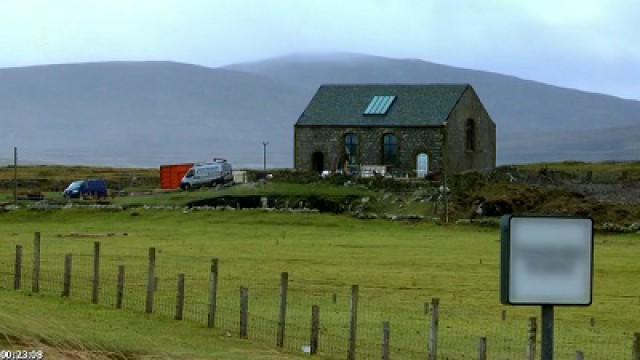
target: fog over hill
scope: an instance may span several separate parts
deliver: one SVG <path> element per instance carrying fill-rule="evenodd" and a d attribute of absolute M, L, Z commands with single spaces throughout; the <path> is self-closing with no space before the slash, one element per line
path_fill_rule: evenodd
<path fill-rule="evenodd" d="M 0 114 L 3 130 L 0 137 L 3 152 L 12 151 L 9 146 L 18 145 L 22 159 L 56 163 L 74 163 L 131 166 L 157 166 L 164 163 L 203 161 L 215 157 L 226 157 L 241 165 L 256 166 L 262 163 L 262 140 L 271 140 L 270 151 L 276 165 L 285 166 L 291 162 L 291 124 L 307 100 L 296 88 L 256 75 L 228 70 L 165 62 L 112 62 L 98 63 L 43 66 L 0 70 Z"/>
<path fill-rule="evenodd" d="M 640 101 L 623 99 L 616 97 L 554 86 L 495 73 L 458 68 L 414 59 L 393 59 L 355 54 L 322 55 L 314 56 L 301 54 L 230 66 L 226 68 L 267 76 L 273 79 L 306 88 L 311 92 L 323 83 L 470 83 L 476 90 L 497 125 L 498 137 L 498 163 L 518 163 L 540 161 L 575 160 L 623 160 L 640 159 L 640 151 L 638 137 L 640 133 Z"/>
<path fill-rule="evenodd" d="M 199 161 L 217 157 L 227 157 L 237 166 L 259 167 L 262 162 L 262 141 L 269 141 L 268 152 L 269 166 L 288 167 L 292 165 L 293 149 L 293 125 L 319 85 L 326 83 L 470 83 L 475 88 L 498 127 L 498 163 L 567 160 L 621 160 L 640 159 L 640 102 L 553 86 L 499 74 L 458 68 L 411 59 L 395 59 L 353 54 L 315 54 L 286 56 L 261 61 L 214 68 L 168 62 L 114 62 L 58 65 L 0 69 L 0 161 L 12 159 L 12 146 L 19 146 L 21 158 L 31 162 L 74 163 L 128 166 L 156 166 L 167 163 Z"/>

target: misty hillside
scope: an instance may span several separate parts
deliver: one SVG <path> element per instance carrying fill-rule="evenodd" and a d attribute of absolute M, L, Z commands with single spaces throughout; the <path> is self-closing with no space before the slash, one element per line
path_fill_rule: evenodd
<path fill-rule="evenodd" d="M 227 70 L 165 62 L 114 62 L 83 64 L 43 66 L 0 70 L 0 118 L 3 122 L 0 137 L 1 150 L 8 155 L 3 158 L 12 158 L 12 146 L 18 146 L 21 159 L 32 162 L 75 163 L 133 166 L 157 166 L 164 163 L 202 161 L 216 157 L 226 157 L 240 164 L 257 166 L 262 163 L 262 140 L 271 140 L 270 149 L 273 157 L 278 156 L 277 165 L 284 166 L 290 163 L 291 123 L 308 99 L 298 89 L 255 75 Z"/>
<path fill-rule="evenodd" d="M 472 84 L 489 110 L 498 128 L 498 163 L 564 160 L 623 160 L 640 158 L 640 102 L 552 86 L 498 74 L 457 68 L 416 60 L 401 60 L 350 54 L 324 55 L 295 55 L 213 69 L 205 67 L 167 62 L 117 62 L 59 65 L 0 69 L 0 153 L 0 161 L 11 159 L 13 145 L 19 146 L 21 158 L 31 162 L 76 163 L 130 166 L 156 166 L 166 163 L 207 160 L 215 156 L 228 158 L 237 166 L 260 166 L 262 162 L 262 140 L 270 141 L 268 149 L 270 166 L 287 167 L 292 165 L 293 124 L 319 85 L 323 83 L 434 83 L 462 82 Z"/>
<path fill-rule="evenodd" d="M 638 137 L 640 133 L 640 101 L 628 100 L 610 96 L 564 88 L 495 73 L 458 68 L 412 59 L 394 59 L 354 54 L 340 54 L 332 56 L 312 56 L 303 54 L 289 56 L 250 63 L 233 65 L 226 68 L 267 76 L 275 80 L 306 88 L 311 93 L 322 83 L 470 83 L 478 93 L 497 125 L 498 137 L 498 163 L 565 160 L 619 160 L 640 159 L 640 151 Z"/>

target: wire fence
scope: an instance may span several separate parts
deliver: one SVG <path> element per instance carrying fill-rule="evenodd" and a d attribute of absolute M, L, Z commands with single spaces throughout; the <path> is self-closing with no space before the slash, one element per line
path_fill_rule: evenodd
<path fill-rule="evenodd" d="M 331 282 L 298 278 L 292 273 L 284 280 L 274 273 L 274 282 L 264 282 L 251 277 L 251 273 L 227 273 L 209 258 L 166 255 L 154 250 L 155 265 L 150 266 L 150 255 L 140 248 L 133 248 L 124 255 L 96 254 L 90 243 L 76 246 L 77 251 L 71 254 L 70 268 L 65 262 L 65 254 L 51 248 L 37 261 L 34 241 L 34 247 L 24 245 L 11 256 L 3 256 L 0 262 L 0 288 L 58 296 L 65 296 L 65 282 L 69 283 L 69 297 L 106 306 L 137 312 L 148 312 L 149 297 L 153 295 L 152 312 L 160 316 L 175 318 L 180 311 L 182 319 L 224 330 L 231 336 L 238 336 L 281 348 L 292 353 L 313 352 L 330 358 L 345 359 L 473 359 L 486 358 L 503 360 L 535 359 L 540 350 L 540 340 L 537 309 L 529 307 L 496 309 L 469 304 L 462 296 L 455 301 L 440 303 L 436 298 L 425 302 L 410 296 L 401 296 L 396 289 L 338 286 Z M 619 331 L 620 315 L 595 320 L 584 307 L 569 314 L 560 311 L 556 316 L 555 359 L 575 359 L 579 350 L 586 359 L 640 359 L 640 335 L 633 333 L 638 321 L 629 321 L 629 331 Z M 198 262 L 197 272 L 184 273 L 184 293 L 179 293 L 177 262 Z M 619 308 L 640 306 L 636 298 L 613 298 Z M 316 338 L 313 334 L 312 308 L 315 304 L 320 309 Z M 241 286 L 248 290 L 246 306 L 242 306 Z M 389 323 L 388 342 L 383 329 L 383 322 Z M 486 339 L 486 349 L 480 346 L 481 338 Z M 119 266 L 124 266 L 124 276 L 119 275 Z M 151 266 L 154 281 L 148 281 Z M 96 258 L 98 263 L 96 280 Z"/>

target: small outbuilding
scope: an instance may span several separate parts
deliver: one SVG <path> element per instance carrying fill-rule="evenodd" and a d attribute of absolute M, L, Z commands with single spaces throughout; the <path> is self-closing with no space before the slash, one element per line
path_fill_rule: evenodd
<path fill-rule="evenodd" d="M 297 170 L 321 172 L 325 170 L 358 173 L 362 170 L 384 166 L 386 172 L 397 176 L 424 177 L 441 173 L 445 171 L 449 174 L 472 169 L 493 169 L 496 163 L 496 126 L 473 88 L 467 84 L 428 84 L 404 85 L 358 84 L 354 85 L 325 85 L 321 86 L 295 124 L 294 165 Z"/>

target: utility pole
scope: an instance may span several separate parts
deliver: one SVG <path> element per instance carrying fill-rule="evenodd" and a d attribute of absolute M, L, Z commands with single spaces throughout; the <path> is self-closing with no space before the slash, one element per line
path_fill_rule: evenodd
<path fill-rule="evenodd" d="M 265 173 L 265 177 L 266 175 L 266 148 L 269 143 L 269 142 L 264 141 L 262 142 L 263 146 L 263 169 Z"/>
<path fill-rule="evenodd" d="M 443 168 L 443 183 L 442 188 L 443 186 L 444 208 L 444 220 L 445 224 L 449 224 L 449 199 L 447 179 L 448 171 L 448 162 L 449 160 L 447 151 L 444 151 L 442 170 Z M 448 124 L 446 121 L 442 129 L 443 133 L 442 135 L 443 139 L 443 143 L 445 144 L 445 150 L 448 144 Z"/>
<path fill-rule="evenodd" d="M 17 147 L 14 147 L 14 195 L 14 205 L 17 206 L 17 166 L 18 158 L 17 151 Z"/>
<path fill-rule="evenodd" d="M 444 203 L 445 211 L 445 224 L 449 224 L 449 196 L 448 192 L 447 175 L 445 170 L 444 177 L 444 195 L 445 205 Z"/>

